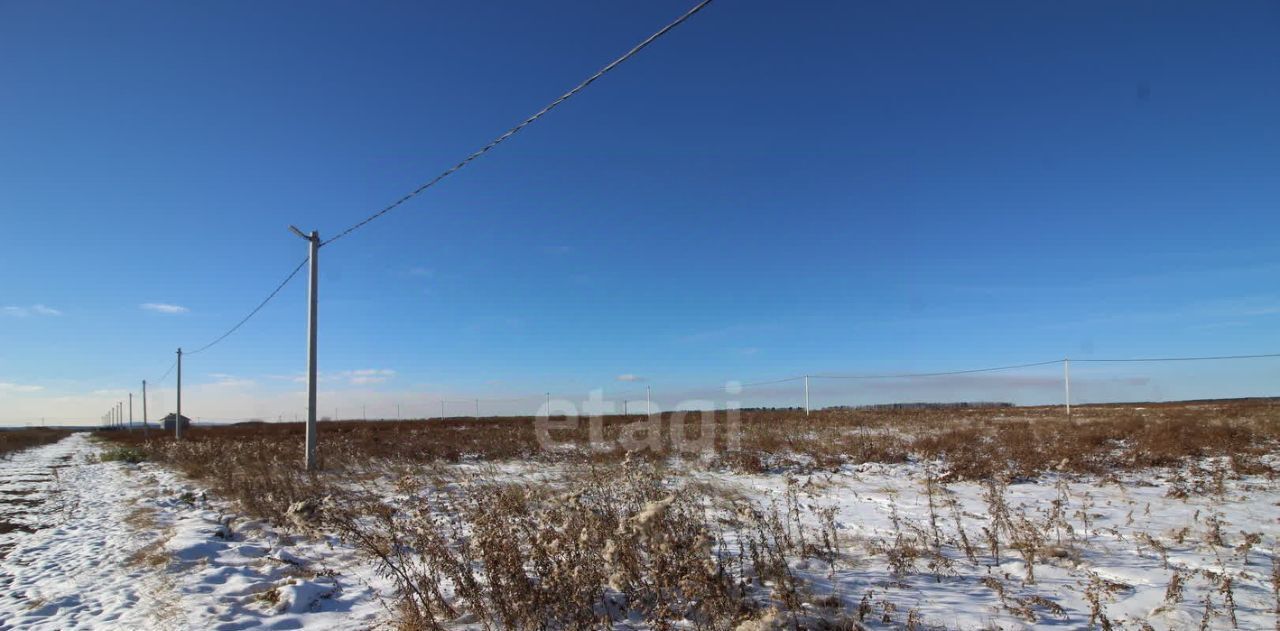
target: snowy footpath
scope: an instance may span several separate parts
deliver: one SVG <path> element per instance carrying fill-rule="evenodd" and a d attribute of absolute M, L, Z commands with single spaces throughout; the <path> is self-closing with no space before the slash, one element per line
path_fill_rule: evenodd
<path fill-rule="evenodd" d="M 171 472 L 153 465 L 98 461 L 99 448 L 83 433 L 53 444 L 24 451 L 0 462 L 0 630 L 17 629 L 352 629 L 371 628 L 390 617 L 380 596 L 386 588 L 350 548 L 324 538 L 295 538 L 229 512 L 226 505 L 207 500 L 200 489 Z"/>

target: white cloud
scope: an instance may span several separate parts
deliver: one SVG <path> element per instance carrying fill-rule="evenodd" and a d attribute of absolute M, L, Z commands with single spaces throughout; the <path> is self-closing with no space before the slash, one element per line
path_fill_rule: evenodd
<path fill-rule="evenodd" d="M 37 392 L 43 390 L 43 386 L 19 384 L 7 382 L 0 382 L 0 392 L 13 392 L 22 393 Z"/>
<path fill-rule="evenodd" d="M 138 306 L 142 309 L 159 313 L 168 314 L 180 314 L 189 312 L 188 308 L 183 306 L 165 303 L 144 303 Z"/>
<path fill-rule="evenodd" d="M 33 315 L 38 316 L 58 316 L 63 315 L 61 311 L 42 304 L 36 304 L 29 307 L 15 306 L 7 306 L 0 308 L 0 313 L 7 316 L 16 317 L 25 317 Z"/>
<path fill-rule="evenodd" d="M 390 369 L 359 369 L 328 373 L 320 373 L 317 378 L 318 382 L 329 383 L 345 381 L 348 385 L 368 385 L 382 383 L 397 375 L 397 371 Z M 290 381 L 296 383 L 305 384 L 307 380 L 305 372 L 293 375 L 269 375 L 269 379 Z"/>
<path fill-rule="evenodd" d="M 377 375 L 388 376 L 392 376 L 396 374 L 395 370 L 387 369 L 359 369 L 361 370 L 346 371 L 340 374 L 347 376 L 373 376 Z"/>
<path fill-rule="evenodd" d="M 396 371 L 389 369 L 358 369 L 360 370 L 345 371 L 339 374 L 339 378 L 346 379 L 350 385 L 370 385 L 384 382 L 395 375 Z"/>
<path fill-rule="evenodd" d="M 255 385 L 254 380 L 240 378 L 233 375 L 222 373 L 210 373 L 210 377 L 214 378 L 216 381 L 207 385 L 233 388 L 240 387 L 247 387 Z"/>
<path fill-rule="evenodd" d="M 645 378 L 637 375 L 628 373 L 616 376 L 616 380 L 622 382 L 640 382 L 645 381 Z"/>

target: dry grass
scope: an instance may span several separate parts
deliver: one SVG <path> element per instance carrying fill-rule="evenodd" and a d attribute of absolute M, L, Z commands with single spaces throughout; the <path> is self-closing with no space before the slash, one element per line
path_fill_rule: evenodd
<path fill-rule="evenodd" d="M 407 629 L 442 629 L 454 620 L 476 621 L 489 628 L 598 628 L 641 618 L 656 628 L 853 628 L 847 616 L 913 625 L 914 610 L 902 611 L 882 592 L 868 591 L 860 601 L 815 591 L 792 571 L 798 559 L 834 572 L 856 554 L 854 542 L 839 540 L 831 515 L 802 505 L 792 487 L 778 503 L 765 506 L 667 474 L 669 464 L 741 471 L 810 471 L 868 462 L 895 463 L 917 458 L 927 463 L 927 520 L 894 519 L 891 535 L 867 544 L 865 553 L 885 559 L 897 584 L 921 575 L 936 583 L 1010 558 L 1020 560 L 1026 575 L 985 582 L 1007 611 L 1032 623 L 1066 615 L 1059 606 L 1033 592 L 1039 567 L 1077 561 L 1078 550 L 1089 546 L 1091 499 L 1066 493 L 1042 513 L 1011 507 L 1004 497 L 1008 481 L 1049 471 L 1100 474 L 1182 464 L 1208 456 L 1226 457 L 1230 473 L 1274 473 L 1263 456 L 1280 446 L 1280 410 L 1267 400 L 1079 407 L 1068 421 L 1060 408 L 834 410 L 805 415 L 795 411 L 742 411 L 737 419 L 723 412 L 708 416 L 706 449 L 673 449 L 671 435 L 679 420 L 667 414 L 650 426 L 658 438 L 650 443 L 636 425 L 643 417 L 612 417 L 551 433 L 568 448 L 540 449 L 533 418 L 387 422 L 330 422 L 321 424 L 322 472 L 301 471 L 302 425 L 262 424 L 192 429 L 184 442 L 114 432 L 109 439 L 183 471 L 259 516 L 337 533 L 373 559 L 398 588 L 400 623 Z M 960 479 L 981 480 L 987 490 L 988 525 L 971 531 L 945 485 Z M 534 462 L 562 472 L 549 482 L 517 483 L 479 467 L 455 468 L 440 464 Z M 1098 578 L 1089 588 L 1091 622 L 1105 626 L 1113 586 Z M 1234 615 L 1233 584 L 1218 577 L 1218 593 L 1204 615 Z M 1210 475 L 1187 493 L 1222 494 Z M 622 436 L 658 449 L 624 450 L 617 443 Z M 699 439 L 696 419 L 684 419 L 690 439 Z M 1135 543 L 1158 552 L 1164 545 L 1149 537 Z M 612 448 L 590 449 L 592 433 Z M 1205 534 L 1215 534 L 1210 515 Z"/>
<path fill-rule="evenodd" d="M 69 435 L 72 431 L 52 428 L 29 428 L 27 429 L 0 430 L 0 457 L 25 449 L 55 442 Z"/>
<path fill-rule="evenodd" d="M 369 556 L 397 586 L 403 628 L 441 628 L 461 618 L 492 628 L 598 628 L 640 618 L 654 628 L 850 628 L 846 614 L 913 625 L 914 611 L 901 612 L 884 594 L 866 593 L 856 607 L 832 594 L 816 594 L 792 570 L 797 559 L 810 559 L 833 574 L 851 553 L 850 542 L 839 539 L 831 516 L 802 505 L 793 487 L 779 502 L 764 507 L 666 472 L 668 464 L 736 471 L 801 472 L 868 462 L 927 461 L 928 516 L 923 521 L 893 516 L 893 532 L 867 544 L 867 553 L 884 559 L 898 585 L 922 574 L 935 583 L 1007 558 L 1018 558 L 1026 576 L 987 581 L 1007 612 L 1031 622 L 1064 616 L 1057 605 L 1031 591 L 1045 563 L 1074 562 L 1091 537 L 1091 497 L 1071 498 L 1066 492 L 1043 514 L 1012 508 L 1004 497 L 1010 480 L 1052 470 L 1105 475 L 1151 467 L 1176 466 L 1208 456 L 1226 457 L 1227 466 L 1179 492 L 1221 496 L 1221 476 L 1272 471 L 1263 455 L 1280 445 L 1280 410 L 1270 400 L 1079 407 L 1069 421 L 1057 407 L 821 411 L 743 411 L 736 417 L 720 411 L 700 422 L 665 414 L 642 431 L 644 417 L 612 417 L 550 432 L 560 447 L 541 449 L 534 419 L 511 419 L 381 422 L 325 422 L 320 426 L 323 472 L 301 471 L 302 425 L 264 424 L 193 428 L 184 442 L 119 433 L 108 436 L 122 449 L 178 468 L 256 515 L 274 522 L 335 532 Z M 988 525 L 969 531 L 945 484 L 962 479 L 982 481 L 987 490 Z M 458 461 L 480 465 L 515 461 L 542 463 L 559 474 L 540 484 L 512 484 L 508 476 L 484 474 L 485 466 L 446 467 Z M 1092 622 L 1105 626 L 1112 586 L 1099 579 L 1090 588 Z M 1208 617 L 1234 606 L 1232 584 L 1218 578 Z M 1206 517 L 1206 535 L 1217 548 L 1225 542 Z M 137 562 L 164 561 L 151 550 L 140 550 Z M 1149 537 L 1136 543 L 1158 552 L 1163 544 Z M 681 449 L 674 431 L 679 431 L 696 449 Z M 630 439 L 631 451 L 620 448 L 620 438 Z"/>
<path fill-rule="evenodd" d="M 1258 457 L 1280 445 L 1280 407 L 1267 399 L 1226 402 L 1080 406 L 1068 421 L 1060 407 L 817 411 L 808 416 L 796 411 L 753 411 L 708 413 L 709 439 L 702 445 L 698 417 L 690 415 L 679 432 L 691 448 L 673 446 L 673 414 L 665 414 L 653 421 L 657 439 L 644 434 L 644 416 L 610 416 L 594 422 L 584 419 L 575 427 L 547 432 L 562 448 L 542 450 L 533 418 L 461 419 L 421 421 L 321 422 L 321 462 L 327 470 L 357 471 L 378 463 L 416 464 L 469 461 L 529 461 L 603 464 L 620 461 L 627 452 L 618 442 L 625 434 L 639 450 L 631 455 L 660 461 L 675 455 L 710 466 L 746 471 L 830 468 L 866 462 L 897 463 L 912 457 L 935 461 L 952 480 L 1035 475 L 1046 470 L 1101 473 L 1174 465 L 1187 460 L 1209 456 L 1227 456 L 1235 473 L 1268 471 Z M 193 428 L 181 445 L 166 437 L 145 441 L 140 434 L 111 433 L 107 438 L 141 449 L 147 457 L 174 464 L 196 478 L 212 481 L 223 490 L 260 482 L 287 497 L 308 497 L 306 480 L 295 480 L 303 433 L 303 425 L 258 423 L 214 428 Z M 593 433 L 606 448 L 591 449 Z M 276 479 L 287 472 L 289 481 Z"/>

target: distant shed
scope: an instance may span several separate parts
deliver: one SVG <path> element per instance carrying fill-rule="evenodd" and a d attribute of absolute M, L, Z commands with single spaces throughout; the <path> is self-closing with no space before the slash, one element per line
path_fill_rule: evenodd
<path fill-rule="evenodd" d="M 163 418 L 163 429 L 167 431 L 175 431 L 175 419 L 177 415 L 172 412 Z M 191 420 L 185 416 L 181 416 L 182 429 L 186 429 L 189 428 L 191 424 Z"/>

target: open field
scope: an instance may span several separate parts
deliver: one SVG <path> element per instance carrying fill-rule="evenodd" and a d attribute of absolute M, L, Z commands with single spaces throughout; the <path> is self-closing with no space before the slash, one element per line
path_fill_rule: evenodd
<path fill-rule="evenodd" d="M 26 429 L 0 430 L 0 457 L 21 450 L 36 446 L 55 442 L 69 435 L 70 431 L 53 428 L 29 428 Z"/>
<path fill-rule="evenodd" d="M 658 432 L 641 417 L 614 417 L 575 424 L 518 419 L 321 423 L 322 472 L 301 471 L 301 424 L 265 424 L 193 429 L 185 441 L 115 432 L 103 457 L 174 469 L 267 527 L 319 539 L 364 559 L 382 578 L 391 620 L 405 628 L 938 628 L 1009 628 L 1050 625 L 1066 628 L 1273 628 L 1280 610 L 1280 507 L 1280 410 L 1268 400 L 1079 407 L 1068 421 L 1062 408 L 917 409 L 908 410 L 753 411 L 709 417 L 664 415 Z"/>

